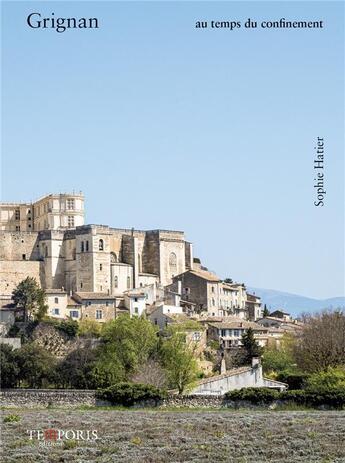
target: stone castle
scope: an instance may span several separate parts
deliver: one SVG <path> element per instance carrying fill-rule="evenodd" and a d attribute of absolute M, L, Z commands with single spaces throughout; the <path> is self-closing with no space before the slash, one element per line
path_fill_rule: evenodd
<path fill-rule="evenodd" d="M 125 291 L 155 283 L 165 286 L 171 283 L 174 277 L 193 267 L 192 244 L 186 241 L 182 231 L 118 229 L 103 225 L 84 225 L 84 199 L 83 194 L 72 194 L 50 194 L 33 203 L 0 204 L 0 258 L 1 262 L 0 277 L 0 295 L 9 296 L 17 284 L 27 276 L 34 276 L 46 290 L 55 289 L 62 289 L 69 293 L 79 292 L 102 293 L 109 295 L 119 295 Z"/>

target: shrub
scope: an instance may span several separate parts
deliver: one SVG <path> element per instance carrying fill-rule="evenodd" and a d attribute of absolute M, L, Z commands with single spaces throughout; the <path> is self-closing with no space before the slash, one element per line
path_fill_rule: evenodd
<path fill-rule="evenodd" d="M 304 390 L 289 390 L 281 392 L 267 388 L 243 388 L 243 389 L 231 391 L 225 394 L 225 399 L 236 401 L 247 401 L 253 404 L 268 404 L 277 400 L 284 403 L 292 404 L 310 407 L 314 407 L 327 406 L 340 409 L 345 408 L 345 389 L 341 388 L 327 391 L 320 391 L 320 392 Z"/>
<path fill-rule="evenodd" d="M 8 415 L 4 417 L 4 423 L 7 423 L 16 422 L 20 421 L 21 417 L 20 416 L 15 414 L 10 414 L 12 415 Z"/>
<path fill-rule="evenodd" d="M 325 371 L 315 373 L 309 376 L 306 385 L 306 389 L 310 391 L 321 392 L 329 392 L 335 390 L 343 389 L 345 391 L 345 367 L 338 367 L 334 368 L 330 367 Z"/>
<path fill-rule="evenodd" d="M 285 383 L 289 385 L 289 389 L 295 390 L 299 389 L 303 389 L 305 385 L 308 378 L 308 375 L 304 373 L 291 373 L 288 371 L 284 371 L 280 373 L 276 376 L 277 380 Z"/>
<path fill-rule="evenodd" d="M 69 336 L 70 337 L 74 337 L 77 335 L 78 329 L 78 322 L 74 320 L 62 320 L 56 327 L 57 329 L 63 332 Z"/>
<path fill-rule="evenodd" d="M 7 334 L 7 337 L 17 337 L 18 334 L 20 330 L 19 326 L 15 324 L 11 326 Z"/>
<path fill-rule="evenodd" d="M 225 398 L 230 400 L 237 401 L 247 401 L 256 404 L 265 403 L 269 403 L 279 398 L 279 392 L 275 390 L 268 388 L 263 387 L 261 388 L 244 388 L 237 390 L 230 391 L 225 394 Z"/>
<path fill-rule="evenodd" d="M 96 338 L 100 337 L 101 328 L 101 324 L 94 320 L 93 320 L 84 319 L 79 322 L 78 329 L 78 335 L 80 336 L 87 337 Z"/>
<path fill-rule="evenodd" d="M 324 406 L 328 406 L 336 408 L 343 408 L 345 405 L 345 389 L 341 388 L 339 389 L 326 392 L 320 392 L 304 390 L 289 391 L 285 391 L 280 394 L 280 399 L 284 401 L 291 402 L 300 405 L 304 405 L 314 407 Z"/>
<path fill-rule="evenodd" d="M 98 397 L 109 401 L 113 404 L 120 405 L 129 406 L 133 405 L 138 402 L 150 400 L 154 400 L 156 402 L 164 398 L 166 394 L 164 391 L 155 387 L 150 385 L 142 384 L 127 383 L 123 382 L 124 383 L 119 383 L 108 388 L 98 391 Z"/>

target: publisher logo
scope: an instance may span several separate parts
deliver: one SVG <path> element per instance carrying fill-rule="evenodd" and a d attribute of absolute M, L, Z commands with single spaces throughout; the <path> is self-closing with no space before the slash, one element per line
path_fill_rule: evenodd
<path fill-rule="evenodd" d="M 81 443 L 85 441 L 94 441 L 98 439 L 98 435 L 97 430 L 86 430 L 64 429 L 50 429 L 40 430 L 39 429 L 33 430 L 26 430 L 30 440 L 37 441 L 40 447 L 45 447 L 62 446 L 65 441 L 74 441 L 77 443 Z"/>

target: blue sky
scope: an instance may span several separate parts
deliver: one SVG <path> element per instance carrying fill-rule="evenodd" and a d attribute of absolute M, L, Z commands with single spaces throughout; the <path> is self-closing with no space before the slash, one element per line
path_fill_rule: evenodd
<path fill-rule="evenodd" d="M 204 264 L 223 277 L 229 276 L 248 285 L 292 292 L 312 297 L 328 297 L 344 295 L 344 264 L 343 55 L 343 3 L 337 2 L 69 2 L 3 2 L 2 18 L 3 60 L 2 87 L 2 201 L 32 200 L 47 192 L 82 190 L 86 198 L 86 219 L 88 223 L 108 224 L 115 227 L 156 228 L 184 230 Z M 196 20 L 245 20 L 249 17 L 258 20 L 323 20 L 326 28 L 319 30 L 195 30 Z M 99 17 L 99 30 L 68 30 L 63 33 L 26 27 L 26 16 L 35 10 L 48 18 L 53 11 L 56 17 Z M 314 206 L 313 169 L 314 149 L 316 137 L 325 138 L 326 205 L 322 209 Z"/>

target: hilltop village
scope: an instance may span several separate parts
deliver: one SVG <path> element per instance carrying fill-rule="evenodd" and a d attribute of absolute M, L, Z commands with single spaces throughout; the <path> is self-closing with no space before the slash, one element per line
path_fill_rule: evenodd
<path fill-rule="evenodd" d="M 0 230 L 0 302 L 1 328 L 3 337 L 20 314 L 21 308 L 13 304 L 12 295 L 14 289 L 28 276 L 35 278 L 45 292 L 49 318 L 57 319 L 90 320 L 101 324 L 113 320 L 126 313 L 131 317 L 145 316 L 160 332 L 172 325 L 184 324 L 189 321 L 197 321 L 201 329 L 188 330 L 191 341 L 198 343 L 198 348 L 202 353 L 211 341 L 224 351 L 241 347 L 242 336 L 250 327 L 259 346 L 278 345 L 285 332 L 294 333 L 301 329 L 301 325 L 282 310 L 264 314 L 260 298 L 248 292 L 244 283 L 236 283 L 229 278 L 224 280 L 208 270 L 193 253 L 193 244 L 187 241 L 183 231 L 119 229 L 104 225 L 84 224 L 84 195 L 74 194 L 50 194 L 32 203 L 1 203 Z M 200 355 L 200 367 L 207 373 L 211 373 L 212 364 Z M 223 364 L 221 374 L 227 371 Z"/>

